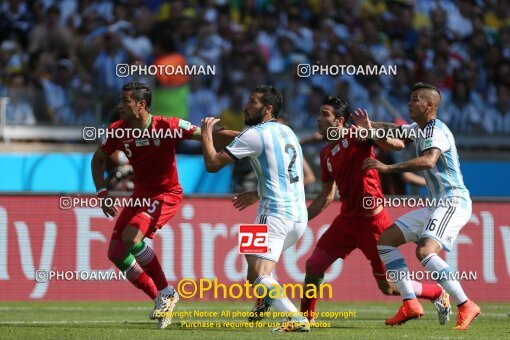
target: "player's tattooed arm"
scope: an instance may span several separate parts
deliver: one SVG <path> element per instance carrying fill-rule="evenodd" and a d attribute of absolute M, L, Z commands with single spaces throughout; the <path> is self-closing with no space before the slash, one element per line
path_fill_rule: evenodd
<path fill-rule="evenodd" d="M 322 181 L 322 189 L 318 196 L 317 196 L 307 208 L 308 212 L 308 219 L 309 221 L 321 213 L 334 199 L 336 191 L 336 185 L 333 179 L 329 181 Z"/>
<path fill-rule="evenodd" d="M 105 198 L 109 196 L 106 189 L 107 185 L 104 176 L 104 174 L 106 163 L 108 157 L 99 147 L 94 154 L 91 163 L 91 167 L 93 180 L 97 191 L 98 196 Z M 105 216 L 110 217 L 114 217 L 118 211 L 117 207 L 113 206 L 109 206 L 102 204 L 107 200 L 101 200 L 101 207 Z"/>
<path fill-rule="evenodd" d="M 389 151 L 399 151 L 405 148 L 405 144 L 402 140 L 393 138 L 385 138 L 383 139 L 376 139 L 375 141 L 376 145 L 380 147 L 381 149 Z"/>
<path fill-rule="evenodd" d="M 226 165 L 230 163 L 234 162 L 234 159 L 223 150 L 218 152 L 216 150 L 213 143 L 213 131 L 214 125 L 220 120 L 212 117 L 207 117 L 202 121 L 202 125 L 201 129 L 202 133 L 203 150 L 203 154 L 206 167 L 208 172 L 217 172 Z"/>
<path fill-rule="evenodd" d="M 422 156 L 412 159 L 408 161 L 389 165 L 383 163 L 378 160 L 373 158 L 369 158 L 365 159 L 363 164 L 362 169 L 375 169 L 382 173 L 403 172 L 411 172 L 430 169 L 434 168 L 441 153 L 439 149 L 435 148 L 431 148 L 424 151 Z"/>
<path fill-rule="evenodd" d="M 400 129 L 400 125 L 394 123 L 382 122 L 371 122 L 374 129 L 394 130 Z"/>

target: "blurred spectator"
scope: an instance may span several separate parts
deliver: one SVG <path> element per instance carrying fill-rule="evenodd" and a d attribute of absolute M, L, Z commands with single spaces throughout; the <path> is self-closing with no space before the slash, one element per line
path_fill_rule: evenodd
<path fill-rule="evenodd" d="M 62 55 L 68 54 L 73 34 L 66 26 L 60 26 L 60 9 L 56 6 L 51 6 L 46 11 L 43 21 L 38 23 L 31 33 L 28 51 L 30 53 L 45 51 L 49 51 Z"/>
<path fill-rule="evenodd" d="M 155 88 L 153 95 L 153 108 L 155 113 L 161 115 L 168 116 L 172 115 L 187 119 L 189 118 L 188 96 L 189 94 L 189 76 L 185 74 L 170 75 L 158 74 L 156 77 L 158 87 Z M 187 63 L 186 57 L 181 53 L 177 51 L 177 47 L 175 41 L 171 32 L 165 31 L 158 39 L 155 44 L 155 55 L 154 64 L 163 66 L 170 65 L 175 68 L 179 67 L 183 68 Z"/>
<path fill-rule="evenodd" d="M 36 121 L 31 103 L 27 94 L 27 90 L 25 78 L 22 74 L 13 74 L 10 78 L 6 94 L 9 98 L 6 109 L 6 118 L 7 124 L 20 125 L 34 125 Z"/>
<path fill-rule="evenodd" d="M 123 85 L 129 81 L 129 77 L 124 77 L 124 74 L 118 77 L 116 65 L 123 64 L 127 64 L 130 60 L 128 57 L 128 53 L 122 45 L 121 40 L 117 33 L 110 31 L 100 37 L 102 47 L 95 60 L 93 67 L 93 77 L 95 85 L 99 87 L 99 90 L 105 93 L 112 92 L 118 92 Z"/>
<path fill-rule="evenodd" d="M 393 78 L 388 95 L 388 100 L 395 110 L 400 114 L 404 120 L 410 121 L 408 113 L 408 106 L 409 96 L 412 84 L 412 80 L 411 73 L 410 69 L 403 65 L 399 67 L 396 77 Z"/>
<path fill-rule="evenodd" d="M 109 112 L 115 110 L 120 90 L 124 84 L 128 83 L 131 79 L 128 72 L 128 66 L 123 66 L 119 67 L 120 64 L 129 64 L 130 60 L 128 53 L 123 47 L 119 35 L 111 31 L 105 33 L 97 38 L 100 50 L 92 66 L 92 75 L 93 83 L 100 95 L 101 104 L 104 112 Z"/>
<path fill-rule="evenodd" d="M 469 81 L 461 72 L 455 77 L 453 88 L 449 97 L 450 98 L 443 98 L 444 102 L 440 112 L 440 119 L 453 131 L 481 131 L 481 116 L 482 108 L 476 100 L 475 98 L 476 94 L 471 91 Z"/>
<path fill-rule="evenodd" d="M 497 93 L 498 97 L 497 102 L 494 106 L 489 107 L 487 111 L 483 120 L 483 125 L 486 131 L 490 133 L 503 133 L 507 134 L 510 133 L 510 86 L 507 84 L 500 84 L 497 89 Z"/>
<path fill-rule="evenodd" d="M 0 46 L 0 55 L 1 75 L 8 76 L 9 74 L 23 72 L 23 71 L 28 60 L 28 57 L 26 53 L 24 53 L 21 47 L 16 41 L 10 40 L 4 40 Z"/>
<path fill-rule="evenodd" d="M 96 117 L 96 111 L 93 88 L 90 84 L 85 84 L 76 88 L 73 94 L 73 103 L 74 115 L 69 124 L 75 124 L 85 126 L 95 126 L 99 123 Z"/>
<path fill-rule="evenodd" d="M 441 111 L 454 130 L 462 132 L 479 131 L 481 102 L 497 112 L 502 108 L 499 92 L 508 85 L 510 77 L 510 1 L 500 0 L 339 0 L 293 2 L 277 1 L 179 1 L 39 0 L 30 1 L 4 0 L 0 6 L 0 90 L 3 94 L 12 74 L 22 73 L 29 88 L 41 86 L 30 94 L 36 121 L 41 123 L 80 124 L 96 119 L 92 101 L 98 101 L 104 119 L 115 113 L 119 90 L 123 84 L 140 76 L 117 77 L 116 64 L 199 65 L 215 65 L 216 75 L 209 79 L 190 79 L 185 75 L 147 77 L 143 80 L 154 84 L 153 112 L 197 121 L 205 114 L 223 114 L 225 121 L 238 126 L 237 97 L 260 83 L 273 83 L 283 91 L 290 125 L 297 130 L 309 130 L 315 123 L 311 102 L 325 93 L 338 92 L 356 106 L 368 107 L 378 118 L 396 119 L 400 115 L 407 120 L 408 87 L 418 81 L 432 82 L 443 90 L 445 99 Z M 297 76 L 297 64 L 332 65 L 398 65 L 397 76 L 335 75 L 321 74 L 305 77 Z M 90 84 L 98 98 L 91 95 L 77 84 Z M 465 80 L 458 84 L 456 78 L 459 72 L 465 73 Z M 481 127 L 488 132 L 496 129 L 486 127 L 494 123 L 486 123 Z"/>
<path fill-rule="evenodd" d="M 505 25 L 510 25 L 510 3 L 505 0 L 499 0 L 490 2 L 486 1 L 487 4 L 490 4 L 485 13 L 484 17 L 484 21 L 486 26 L 495 30 L 499 29 Z"/>
<path fill-rule="evenodd" d="M 236 84 L 232 90 L 231 94 L 231 99 L 230 103 L 227 108 L 221 112 L 220 116 L 221 124 L 226 128 L 232 130 L 240 131 L 244 129 L 245 125 L 244 120 L 244 112 L 243 114 L 244 104 L 247 102 L 249 94 L 240 84 Z"/>
<path fill-rule="evenodd" d="M 474 4 L 469 0 L 455 0 L 457 7 L 453 7 L 448 13 L 447 24 L 448 28 L 460 39 L 463 39 L 469 36 L 473 31 L 473 26 L 471 21 L 471 17 L 473 13 L 473 8 Z"/>
<path fill-rule="evenodd" d="M 149 59 L 152 53 L 153 48 L 152 43 L 149 38 L 136 29 L 134 25 L 127 21 L 121 20 L 110 26 L 109 29 L 110 32 L 115 32 L 118 36 L 124 49 L 135 59 L 141 62 L 146 63 Z"/>
<path fill-rule="evenodd" d="M 71 125 L 76 123 L 75 116 L 71 101 L 73 97 L 73 91 L 78 85 L 78 80 L 74 79 L 74 66 L 69 59 L 60 59 L 57 63 L 55 71 L 50 79 L 42 79 L 41 83 L 43 88 L 49 117 L 54 124 L 60 124 Z"/>
<path fill-rule="evenodd" d="M 20 39 L 26 46 L 26 39 L 30 29 L 32 28 L 32 20 L 28 5 L 25 1 L 19 0 L 6 0 L 8 1 L 3 1 L 0 10 L 0 41 L 7 39 L 11 39 L 15 38 Z"/>

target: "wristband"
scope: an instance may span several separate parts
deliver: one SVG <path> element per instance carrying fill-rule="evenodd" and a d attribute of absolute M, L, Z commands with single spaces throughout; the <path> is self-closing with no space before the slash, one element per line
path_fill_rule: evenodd
<path fill-rule="evenodd" d="M 105 196 L 107 194 L 107 190 L 106 188 L 102 188 L 98 190 L 97 189 L 96 195 L 99 197 Z"/>

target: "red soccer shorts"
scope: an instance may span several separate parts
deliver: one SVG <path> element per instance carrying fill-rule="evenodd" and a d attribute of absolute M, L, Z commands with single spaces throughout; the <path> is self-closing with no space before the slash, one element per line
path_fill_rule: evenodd
<path fill-rule="evenodd" d="M 373 273 L 376 277 L 385 276 L 386 271 L 385 267 L 378 254 L 377 244 L 380 234 L 392 224 L 388 212 L 384 208 L 380 213 L 374 216 L 366 217 L 349 216 L 345 217 L 338 215 L 328 229 L 319 240 L 316 247 L 335 258 L 345 259 L 352 251 L 358 248 L 362 251 L 366 258 L 370 261 Z"/>
<path fill-rule="evenodd" d="M 150 197 L 150 205 L 141 207 L 125 207 L 121 212 L 116 222 L 111 239 L 114 240 L 121 240 L 122 234 L 125 228 L 129 225 L 134 226 L 142 232 L 144 233 L 145 237 L 152 239 L 157 231 L 172 218 L 173 218 L 179 209 L 182 201 L 182 195 L 168 194 L 157 195 L 159 196 Z M 146 199 L 146 197 L 137 196 L 133 195 L 132 198 Z"/>

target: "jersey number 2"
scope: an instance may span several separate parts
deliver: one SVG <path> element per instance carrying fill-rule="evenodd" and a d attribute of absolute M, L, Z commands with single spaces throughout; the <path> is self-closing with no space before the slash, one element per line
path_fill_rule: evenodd
<path fill-rule="evenodd" d="M 290 184 L 295 183 L 299 181 L 299 176 L 294 176 L 292 171 L 292 167 L 294 166 L 297 156 L 297 153 L 295 147 L 291 144 L 286 144 L 285 147 L 285 151 L 291 158 L 287 171 L 288 171 L 288 177 Z M 292 155 L 290 152 L 288 151 L 292 151 Z"/>

